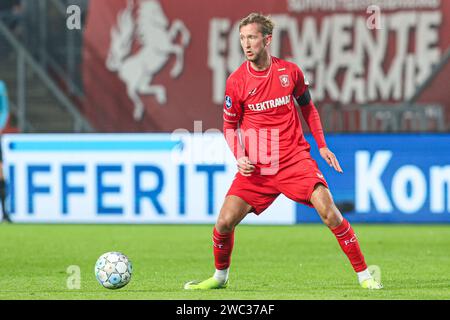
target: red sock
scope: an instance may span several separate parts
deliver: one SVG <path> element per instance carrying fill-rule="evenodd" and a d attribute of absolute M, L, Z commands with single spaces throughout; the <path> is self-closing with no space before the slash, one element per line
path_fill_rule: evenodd
<path fill-rule="evenodd" d="M 230 266 L 231 256 L 232 251 L 234 243 L 234 230 L 229 233 L 219 233 L 214 226 L 213 235 L 213 248 L 215 260 L 215 265 L 216 269 L 221 270 L 226 269 Z"/>
<path fill-rule="evenodd" d="M 355 271 L 355 272 L 359 272 L 364 271 L 367 267 L 357 239 L 357 237 L 348 221 L 344 218 L 341 224 L 337 227 L 331 230 L 336 237 L 342 249 L 347 256 L 351 263 Z"/>

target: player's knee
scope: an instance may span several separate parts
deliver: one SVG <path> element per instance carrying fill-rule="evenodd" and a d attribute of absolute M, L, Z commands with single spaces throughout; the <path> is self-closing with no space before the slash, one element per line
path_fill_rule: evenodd
<path fill-rule="evenodd" d="M 231 219 L 227 218 L 219 218 L 216 224 L 216 229 L 221 233 L 228 233 L 233 231 L 235 226 L 235 225 Z"/>
<path fill-rule="evenodd" d="M 322 217 L 322 219 L 325 225 L 327 225 L 329 227 L 333 227 L 337 226 L 337 219 L 333 216 L 329 215 L 331 216 L 328 216 Z"/>
<path fill-rule="evenodd" d="M 342 221 L 342 217 L 338 210 L 337 209 L 334 204 L 330 204 L 329 206 L 326 206 L 321 216 L 324 223 L 325 224 L 329 227 L 333 228 L 339 226 Z"/>
<path fill-rule="evenodd" d="M 231 211 L 225 209 L 221 211 L 221 212 L 216 223 L 216 229 L 221 233 L 225 233 L 232 232 L 237 224 Z"/>

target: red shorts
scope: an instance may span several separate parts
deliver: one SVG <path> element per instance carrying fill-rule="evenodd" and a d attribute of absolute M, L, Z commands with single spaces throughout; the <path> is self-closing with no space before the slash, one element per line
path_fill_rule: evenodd
<path fill-rule="evenodd" d="M 261 175 L 254 172 L 251 176 L 247 177 L 237 173 L 227 194 L 238 196 L 253 207 L 253 212 L 258 215 L 268 208 L 281 193 L 295 202 L 299 202 L 312 207 L 310 199 L 316 185 L 321 183 L 328 188 L 328 185 L 323 175 L 318 168 L 316 161 L 310 157 L 309 157 L 281 166 L 276 174 L 272 175 Z"/>

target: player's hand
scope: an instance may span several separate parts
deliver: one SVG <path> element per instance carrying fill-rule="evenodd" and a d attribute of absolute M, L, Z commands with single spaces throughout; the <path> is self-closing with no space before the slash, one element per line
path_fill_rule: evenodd
<path fill-rule="evenodd" d="M 250 176 L 253 171 L 255 170 L 255 166 L 252 164 L 251 163 L 248 157 L 245 156 L 238 159 L 237 162 L 238 171 L 244 176 Z"/>
<path fill-rule="evenodd" d="M 343 173 L 343 171 L 340 166 L 339 162 L 336 157 L 334 153 L 329 150 L 328 148 L 324 147 L 319 150 L 320 154 L 330 166 L 331 167 L 332 167 L 337 171 L 341 173 Z"/>

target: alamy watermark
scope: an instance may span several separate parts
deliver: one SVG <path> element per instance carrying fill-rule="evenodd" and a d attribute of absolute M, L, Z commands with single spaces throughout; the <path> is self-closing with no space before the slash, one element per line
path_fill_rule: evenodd
<path fill-rule="evenodd" d="M 377 265 L 370 265 L 369 267 L 368 265 L 368 270 L 371 275 L 373 279 L 380 283 L 381 283 L 381 268 Z"/>
<path fill-rule="evenodd" d="M 182 141 L 181 153 L 179 148 L 172 149 L 171 160 L 177 164 L 185 164 L 202 163 L 206 164 L 217 163 L 226 163 L 229 155 L 230 149 L 237 159 L 247 156 L 252 163 L 257 163 L 261 166 L 260 175 L 272 175 L 277 173 L 279 169 L 280 153 L 280 130 L 277 128 L 264 128 L 258 129 L 250 128 L 245 130 L 241 128 L 236 129 L 226 128 L 224 132 L 215 128 L 208 129 L 203 132 L 203 121 L 194 121 L 194 132 L 181 128 L 172 131 L 171 140 L 176 141 Z M 214 144 L 216 142 L 214 134 L 219 135 L 223 135 L 224 139 L 227 143 L 228 147 Z"/>
<path fill-rule="evenodd" d="M 66 21 L 66 25 L 67 29 L 72 30 L 81 30 L 81 9 L 79 6 L 75 5 L 71 5 L 67 7 L 66 14 L 68 15 Z"/>
<path fill-rule="evenodd" d="M 77 290 L 81 289 L 81 270 L 79 266 L 77 265 L 71 265 L 67 267 L 66 272 L 68 275 L 66 282 L 66 287 L 70 290 Z"/>
<path fill-rule="evenodd" d="M 378 30 L 383 29 L 383 23 L 381 13 L 381 9 L 379 6 L 375 5 L 371 5 L 367 7 L 366 13 L 370 14 L 366 21 L 366 25 L 369 30 L 373 30 L 376 29 Z"/>

